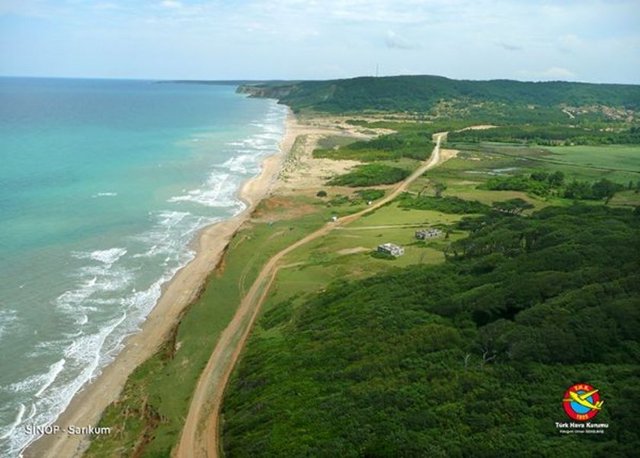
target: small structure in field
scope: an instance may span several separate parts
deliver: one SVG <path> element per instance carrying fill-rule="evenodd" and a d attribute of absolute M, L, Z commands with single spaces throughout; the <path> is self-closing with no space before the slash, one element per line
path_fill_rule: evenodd
<path fill-rule="evenodd" d="M 415 232 L 415 235 L 416 239 L 423 240 L 427 240 L 425 239 L 441 236 L 443 232 L 441 230 L 433 228 L 428 228 L 430 229 L 422 229 Z"/>
<path fill-rule="evenodd" d="M 396 257 L 398 257 L 404 254 L 404 248 L 400 246 L 390 243 L 385 243 L 378 246 L 377 249 L 378 252 L 390 255 Z"/>
<path fill-rule="evenodd" d="M 331 218 L 332 223 L 333 222 L 337 222 L 338 221 L 338 217 L 335 215 L 334 214 Z"/>

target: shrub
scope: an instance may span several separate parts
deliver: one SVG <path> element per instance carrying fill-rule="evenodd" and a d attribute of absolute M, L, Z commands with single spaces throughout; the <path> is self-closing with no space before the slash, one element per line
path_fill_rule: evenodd
<path fill-rule="evenodd" d="M 384 190 L 374 189 L 366 189 L 364 190 L 359 190 L 355 192 L 356 194 L 360 196 L 362 200 L 369 201 L 373 201 L 381 198 L 385 196 L 385 192 Z"/>
<path fill-rule="evenodd" d="M 328 184 L 336 186 L 340 186 L 361 187 L 396 183 L 403 180 L 410 174 L 407 170 L 382 164 L 373 163 L 375 164 L 367 164 L 357 167 L 352 171 L 346 174 L 338 176 L 330 180 Z"/>
<path fill-rule="evenodd" d="M 443 197 L 436 197 L 426 196 L 414 197 L 405 192 L 400 198 L 400 202 L 399 206 L 402 208 L 410 208 L 415 209 L 440 211 L 444 213 L 457 214 L 482 213 L 487 213 L 490 209 L 490 207 L 478 201 L 470 201 L 451 196 Z"/>

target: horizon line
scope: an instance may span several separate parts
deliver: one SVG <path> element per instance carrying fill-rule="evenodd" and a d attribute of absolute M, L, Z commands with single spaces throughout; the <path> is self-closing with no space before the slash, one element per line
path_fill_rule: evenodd
<path fill-rule="evenodd" d="M 93 76 L 53 76 L 31 75 L 0 75 L 0 78 L 7 79 L 46 79 L 69 80 L 92 80 L 115 81 L 132 81 L 168 83 L 256 83 L 281 82 L 287 83 L 332 81 L 349 80 L 367 78 L 379 79 L 405 77 L 429 77 L 442 78 L 455 81 L 470 81 L 479 82 L 502 81 L 509 81 L 525 83 L 567 83 L 582 84 L 605 85 L 620 85 L 639 86 L 640 82 L 636 83 L 604 82 L 591 82 L 587 81 L 555 79 L 549 80 L 531 80 L 508 78 L 475 79 L 465 78 L 454 78 L 442 75 L 426 74 L 398 74 L 394 75 L 384 75 L 380 76 L 370 75 L 363 75 L 341 78 L 306 79 L 298 78 L 285 79 L 283 78 L 265 78 L 261 79 L 251 78 L 234 78 L 222 79 L 214 78 L 210 79 L 200 78 L 164 78 L 142 77 L 115 77 Z"/>

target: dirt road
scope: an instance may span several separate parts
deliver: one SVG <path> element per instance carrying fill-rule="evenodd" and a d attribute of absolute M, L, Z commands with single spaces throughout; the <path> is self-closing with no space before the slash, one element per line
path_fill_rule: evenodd
<path fill-rule="evenodd" d="M 361 211 L 341 218 L 335 222 L 329 223 L 274 255 L 264 266 L 238 308 L 234 317 L 222 334 L 196 386 L 178 446 L 173 455 L 179 458 L 216 458 L 220 455 L 219 418 L 225 389 L 233 369 L 242 351 L 256 318 L 280 267 L 279 261 L 294 250 L 334 230 L 350 223 L 390 202 L 407 189 L 410 184 L 430 169 L 441 163 L 440 144 L 447 133 L 435 134 L 436 145 L 429 159 L 396 187 L 389 195 Z"/>

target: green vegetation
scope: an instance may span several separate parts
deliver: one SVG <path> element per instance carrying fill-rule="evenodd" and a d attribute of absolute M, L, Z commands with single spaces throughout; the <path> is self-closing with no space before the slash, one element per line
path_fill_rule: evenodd
<path fill-rule="evenodd" d="M 548 147 L 544 149 L 552 153 L 546 157 L 560 164 L 566 164 L 579 165 L 607 170 L 615 170 L 626 171 L 630 173 L 635 173 L 635 178 L 640 179 L 640 145 L 633 146 L 623 145 L 609 145 L 605 146 L 582 146 L 560 147 Z"/>
<path fill-rule="evenodd" d="M 608 201 L 613 198 L 616 192 L 624 189 L 624 186 L 610 181 L 606 179 L 602 179 L 596 182 L 592 183 L 584 181 L 577 181 L 575 180 L 568 184 L 564 192 L 564 197 L 575 199 L 590 199 L 595 200 L 606 199 Z"/>
<path fill-rule="evenodd" d="M 383 164 L 374 163 L 358 166 L 351 172 L 335 177 L 328 182 L 329 185 L 339 186 L 362 187 L 397 183 L 410 175 L 410 172 L 404 169 Z"/>
<path fill-rule="evenodd" d="M 332 135 L 324 136 L 318 140 L 318 144 L 319 148 L 326 149 L 340 148 L 355 142 L 356 140 L 352 137 L 348 136 Z"/>
<path fill-rule="evenodd" d="M 533 172 L 530 176 L 524 175 L 497 176 L 489 179 L 484 185 L 485 188 L 491 190 L 513 190 L 530 192 L 537 195 L 548 195 L 551 189 L 556 189 L 564 183 L 564 174 L 558 172 L 558 178 L 553 178 L 549 179 L 549 175 L 544 172 Z"/>
<path fill-rule="evenodd" d="M 355 191 L 351 197 L 342 194 L 338 194 L 327 202 L 328 205 L 334 207 L 348 205 L 353 206 L 365 204 L 368 204 L 369 201 L 373 201 L 381 198 L 385 195 L 385 191 L 380 189 L 367 189 Z"/>
<path fill-rule="evenodd" d="M 454 215 L 428 210 L 408 210 L 398 207 L 397 202 L 392 202 L 350 224 L 342 226 L 319 239 L 304 246 L 287 256 L 282 263 L 293 267 L 281 269 L 263 309 L 269 309 L 271 305 L 326 288 L 331 281 L 343 278 L 357 279 L 388 271 L 390 268 L 419 264 L 436 264 L 444 261 L 444 251 L 449 242 L 464 237 L 464 231 L 452 230 L 449 241 L 442 238 L 425 243 L 416 241 L 415 234 L 416 229 L 428 227 L 451 228 L 461 219 L 461 215 Z M 405 247 L 405 254 L 391 263 L 370 256 L 378 245 L 389 241 Z M 331 211 L 339 214 L 344 210 L 354 210 L 349 202 L 343 207 L 332 207 Z"/>
<path fill-rule="evenodd" d="M 514 198 L 506 201 L 500 202 L 494 202 L 492 206 L 494 210 L 504 214 L 513 215 L 521 215 L 524 210 L 533 209 L 535 206 L 523 199 L 519 198 Z"/>
<path fill-rule="evenodd" d="M 395 160 L 403 158 L 407 158 L 422 161 L 427 159 L 430 155 L 435 145 L 432 141 L 432 131 L 425 129 L 422 131 L 417 131 L 409 130 L 388 135 L 384 135 L 368 141 L 358 141 L 339 148 L 323 149 L 316 149 L 313 153 L 314 157 L 328 158 L 333 159 L 348 159 L 369 162 L 383 160 Z"/>
<path fill-rule="evenodd" d="M 497 174 L 530 174 L 540 170 L 548 173 L 563 172 L 566 182 L 574 179 L 594 181 L 604 178 L 620 183 L 636 182 L 640 180 L 640 146 L 622 145 L 539 147 L 493 143 L 454 143 L 447 146 L 460 150 L 459 159 L 451 160 L 429 173 L 439 179 L 463 178 L 485 180 Z"/>
<path fill-rule="evenodd" d="M 356 191 L 356 194 L 359 195 L 362 200 L 367 201 L 374 201 L 384 197 L 386 191 L 379 189 L 366 189 L 364 190 L 360 190 Z"/>
<path fill-rule="evenodd" d="M 349 204 L 351 201 L 348 196 L 342 195 L 343 194 L 339 194 L 334 197 L 327 202 L 331 206 L 341 206 L 347 204 Z"/>
<path fill-rule="evenodd" d="M 568 183 L 564 184 L 564 175 L 561 171 L 551 174 L 541 171 L 536 171 L 529 176 L 521 175 L 495 177 L 491 178 L 483 185 L 486 189 L 493 190 L 507 190 L 524 191 L 541 196 L 547 196 L 553 191 L 558 195 L 569 199 L 588 200 L 598 200 L 605 199 L 608 201 L 619 191 L 625 189 L 624 185 L 602 178 L 595 182 L 582 181 L 574 180 Z"/>
<path fill-rule="evenodd" d="M 397 76 L 380 78 L 366 77 L 340 80 L 285 83 L 270 83 L 240 86 L 239 91 L 262 97 L 272 97 L 289 106 L 296 112 L 309 111 L 333 113 L 382 112 L 408 112 L 427 113 L 433 116 L 482 120 L 513 124 L 520 124 L 524 122 L 543 122 L 576 123 L 584 119 L 589 122 L 608 119 L 608 115 L 601 111 L 585 110 L 574 119 L 561 111 L 563 106 L 614 107 L 635 110 L 640 109 L 640 86 L 630 85 L 573 83 L 565 82 L 523 82 L 504 80 L 482 81 L 454 80 L 436 76 Z M 621 112 L 617 117 L 624 117 L 627 113 Z"/>
<path fill-rule="evenodd" d="M 237 371 L 233 375 L 224 406 L 224 445 L 227 456 L 601 456 L 632 456 L 640 445 L 640 421 L 628 407 L 640 400 L 640 381 L 636 371 L 640 358 L 638 301 L 640 297 L 640 265 L 638 261 L 640 219 L 629 210 L 579 205 L 563 208 L 547 208 L 529 217 L 501 217 L 496 213 L 477 219 L 476 230 L 468 238 L 453 242 L 447 263 L 434 266 L 415 265 L 353 282 L 339 281 L 322 293 L 284 301 L 268 309 L 261 318 Z M 604 435 L 560 435 L 553 422 L 567 420 L 562 408 L 562 391 L 577 381 L 586 381 L 597 387 L 606 402 L 596 421 L 610 424 Z"/>
<path fill-rule="evenodd" d="M 490 178 L 484 185 L 485 188 L 491 190 L 509 190 L 524 191 L 541 196 L 545 196 L 549 194 L 551 190 L 556 190 L 564 184 L 564 174 L 559 171 L 550 174 L 539 170 L 532 173 L 528 176 L 524 175 L 500 176 Z"/>
<path fill-rule="evenodd" d="M 620 129 L 615 132 L 603 129 L 597 130 L 572 126 L 547 125 L 541 126 L 506 126 L 480 130 L 465 130 L 450 133 L 448 137 L 450 142 L 468 142 L 472 143 L 485 142 L 494 142 L 517 143 L 545 145 L 579 145 L 640 144 L 640 127 L 632 127 L 628 129 Z"/>
<path fill-rule="evenodd" d="M 345 122 L 348 124 L 373 129 L 388 129 L 396 131 L 429 131 L 433 133 L 454 131 L 466 128 L 475 125 L 472 121 L 453 118 L 444 120 L 430 120 L 426 122 L 421 115 L 410 115 L 406 114 L 400 119 L 396 119 L 392 114 L 390 119 L 383 117 L 379 120 L 350 119 Z"/>
<path fill-rule="evenodd" d="M 426 160 L 431 154 L 435 145 L 432 141 L 432 129 L 426 128 L 424 124 L 411 124 L 403 123 L 400 131 L 389 135 L 385 135 L 366 141 L 360 141 L 327 149 L 317 149 L 313 152 L 314 156 L 339 160 L 348 159 L 374 163 L 356 167 L 353 171 L 334 178 L 329 181 L 328 185 L 359 187 L 391 184 L 396 183 L 404 179 L 410 174 L 409 169 L 414 169 L 417 161 Z M 377 199 L 379 192 L 367 197 L 361 196 L 364 201 Z M 394 166 L 383 163 L 373 161 L 393 161 Z M 341 204 L 345 202 L 337 202 Z"/>
<path fill-rule="evenodd" d="M 473 201 L 465 200 L 455 196 L 438 197 L 424 196 L 414 196 L 408 193 L 404 193 L 398 198 L 400 207 L 410 209 L 433 210 L 453 214 L 475 214 L 486 213 L 492 208 L 477 201 Z"/>

